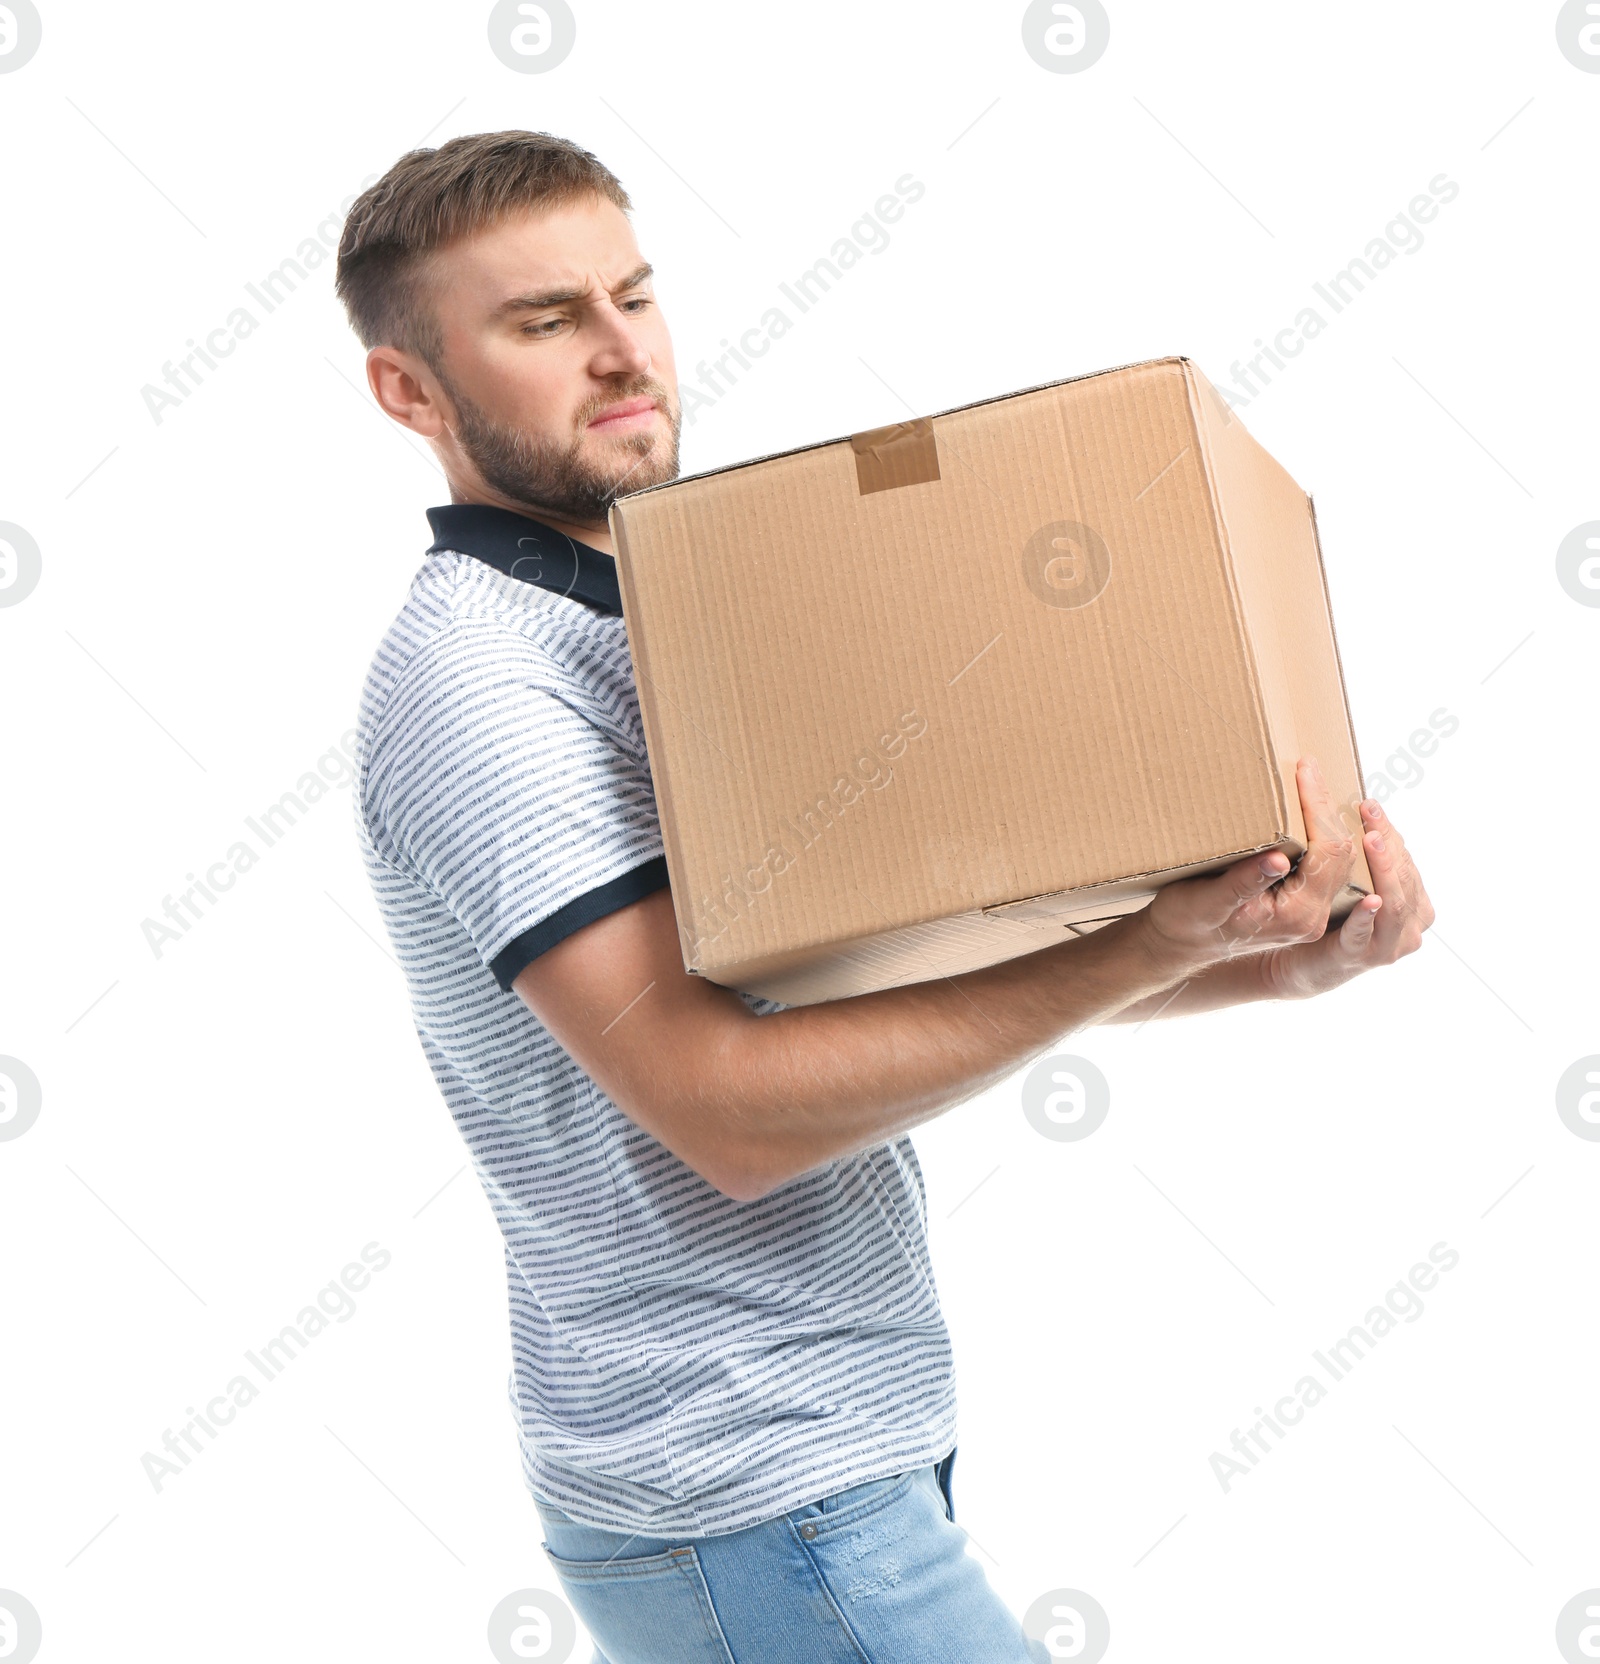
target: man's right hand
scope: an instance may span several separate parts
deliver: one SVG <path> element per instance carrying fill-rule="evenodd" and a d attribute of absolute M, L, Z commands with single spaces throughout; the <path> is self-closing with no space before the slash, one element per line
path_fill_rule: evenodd
<path fill-rule="evenodd" d="M 1140 914 L 1146 947 L 1158 962 L 1172 966 L 1179 977 L 1226 959 L 1281 946 L 1316 941 L 1326 933 L 1331 908 L 1350 878 L 1357 845 L 1338 819 L 1328 788 L 1314 759 L 1304 757 L 1297 766 L 1297 777 L 1307 835 L 1307 849 L 1289 877 L 1291 862 L 1281 851 L 1253 856 L 1214 876 L 1182 880 L 1166 885 Z"/>

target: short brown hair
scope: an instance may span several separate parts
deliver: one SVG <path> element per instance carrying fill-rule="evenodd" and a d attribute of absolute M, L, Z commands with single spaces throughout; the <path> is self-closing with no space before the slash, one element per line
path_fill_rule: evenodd
<path fill-rule="evenodd" d="M 344 223 L 337 258 L 335 289 L 363 346 L 391 345 L 419 356 L 437 370 L 443 339 L 421 283 L 430 254 L 455 240 L 487 228 L 517 211 L 560 205 L 589 194 L 608 199 L 626 213 L 633 206 L 619 179 L 593 155 L 570 141 L 546 133 L 515 130 L 455 137 L 439 147 L 409 151 L 355 201 Z"/>

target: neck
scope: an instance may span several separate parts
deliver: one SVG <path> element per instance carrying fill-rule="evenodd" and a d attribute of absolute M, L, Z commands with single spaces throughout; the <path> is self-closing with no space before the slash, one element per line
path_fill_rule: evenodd
<path fill-rule="evenodd" d="M 615 554 L 608 521 L 587 523 L 565 520 L 543 510 L 511 500 L 480 484 L 466 488 L 451 480 L 451 501 L 457 503 L 477 503 L 498 507 L 533 518 L 576 541 L 611 555 Z"/>

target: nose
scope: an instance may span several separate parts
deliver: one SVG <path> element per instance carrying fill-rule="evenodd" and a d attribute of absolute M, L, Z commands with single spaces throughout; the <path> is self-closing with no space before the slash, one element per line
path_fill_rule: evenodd
<path fill-rule="evenodd" d="M 608 302 L 594 314 L 597 333 L 590 367 L 591 373 L 599 377 L 612 377 L 620 375 L 637 376 L 647 372 L 651 363 L 651 353 L 637 337 L 637 322 Z"/>

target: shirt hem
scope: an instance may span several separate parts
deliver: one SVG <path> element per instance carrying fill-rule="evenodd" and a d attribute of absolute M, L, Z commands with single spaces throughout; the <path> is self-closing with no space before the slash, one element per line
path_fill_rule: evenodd
<path fill-rule="evenodd" d="M 938 1436 L 884 1458 L 844 1466 L 820 1480 L 778 1491 L 776 1500 L 758 1505 L 755 1509 L 730 1512 L 707 1506 L 704 1497 L 682 1505 L 685 1511 L 653 1517 L 610 1511 L 581 1497 L 562 1502 L 538 1486 L 525 1461 L 524 1480 L 532 1499 L 563 1514 L 578 1524 L 601 1530 L 625 1532 L 647 1537 L 700 1538 L 723 1536 L 767 1523 L 840 1491 L 941 1463 L 957 1445 L 953 1417 Z"/>

